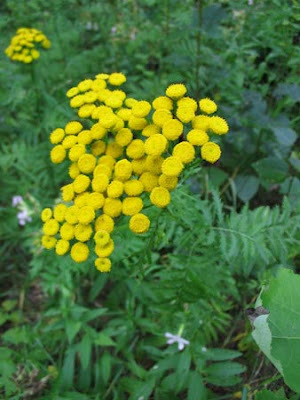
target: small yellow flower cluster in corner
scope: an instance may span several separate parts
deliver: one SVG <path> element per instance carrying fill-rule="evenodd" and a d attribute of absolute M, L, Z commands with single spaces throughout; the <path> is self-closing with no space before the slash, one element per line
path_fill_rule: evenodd
<path fill-rule="evenodd" d="M 228 132 L 227 122 L 219 116 L 209 116 L 217 110 L 217 105 L 211 100 L 207 98 L 198 101 L 186 96 L 187 88 L 182 84 L 173 84 L 168 87 L 164 96 L 157 97 L 151 104 L 147 101 L 141 101 L 128 97 L 125 92 L 117 88 L 127 80 L 123 73 L 98 74 L 94 80 L 86 79 L 67 92 L 71 107 L 78 109 L 78 117 L 88 120 L 84 122 L 70 121 L 64 128 L 57 128 L 50 135 L 50 140 L 53 145 L 50 156 L 53 163 L 61 163 L 66 159 L 70 160 L 69 175 L 73 182 L 62 187 L 62 198 L 65 203 L 58 204 L 53 210 L 47 208 L 42 211 L 43 231 L 42 245 L 48 249 L 55 248 L 57 254 L 64 255 L 70 250 L 72 259 L 76 262 L 83 262 L 89 257 L 89 248 L 86 243 L 93 237 L 97 258 L 94 265 L 100 272 L 109 272 L 111 265 L 110 256 L 114 249 L 114 242 L 110 235 L 113 231 L 116 219 L 122 215 L 129 216 L 129 229 L 138 235 L 147 232 L 150 226 L 150 219 L 142 212 L 147 194 L 151 203 L 160 208 L 167 207 L 171 200 L 170 192 L 177 186 L 179 177 L 186 165 L 192 162 L 198 155 L 212 164 L 220 158 L 221 152 L 219 145 L 209 139 L 212 134 L 222 135 Z"/>
<path fill-rule="evenodd" d="M 36 44 L 40 45 L 43 48 L 48 49 L 51 47 L 51 43 L 44 34 L 40 31 L 34 28 L 19 28 L 15 36 L 11 40 L 10 45 L 6 48 L 5 53 L 12 61 L 17 61 L 22 62 L 27 64 L 31 63 L 36 59 L 40 58 L 40 51 L 36 48 Z"/>

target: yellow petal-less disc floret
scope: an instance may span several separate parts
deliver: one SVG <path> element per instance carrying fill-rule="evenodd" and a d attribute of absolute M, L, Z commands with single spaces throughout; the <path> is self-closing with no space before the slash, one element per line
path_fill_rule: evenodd
<path fill-rule="evenodd" d="M 95 261 L 95 266 L 97 270 L 103 273 L 109 272 L 111 269 L 111 261 L 107 258 L 97 258 Z"/>
<path fill-rule="evenodd" d="M 73 183 L 73 188 L 75 193 L 81 193 L 85 191 L 89 187 L 90 183 L 90 179 L 88 176 L 81 174 L 75 178 L 75 179 Z"/>
<path fill-rule="evenodd" d="M 184 96 L 187 91 L 185 85 L 181 84 L 171 84 L 166 90 L 166 95 L 171 98 L 174 99 L 179 99 Z"/>
<path fill-rule="evenodd" d="M 215 163 L 220 158 L 221 154 L 221 150 L 218 144 L 217 144 L 213 142 L 206 142 L 201 148 L 201 158 L 211 163 Z"/>
<path fill-rule="evenodd" d="M 193 145 L 186 141 L 184 141 L 179 143 L 174 147 L 172 155 L 177 158 L 184 164 L 185 164 L 189 163 L 193 161 L 195 157 L 195 150 L 193 146 Z"/>
<path fill-rule="evenodd" d="M 71 88 L 67 91 L 66 96 L 70 98 L 73 97 L 79 93 L 79 91 L 78 87 L 73 87 Z"/>
<path fill-rule="evenodd" d="M 114 227 L 114 221 L 110 216 L 103 214 L 96 219 L 95 224 L 95 231 L 104 230 L 110 233 L 113 231 Z"/>
<path fill-rule="evenodd" d="M 214 116 L 210 118 L 210 122 L 209 127 L 213 132 L 219 135 L 227 134 L 229 130 L 228 124 L 227 124 L 226 120 L 222 118 L 217 116 Z"/>
<path fill-rule="evenodd" d="M 151 109 L 151 105 L 149 102 L 145 101 L 138 101 L 132 108 L 132 115 L 136 117 L 145 117 L 150 113 Z"/>
<path fill-rule="evenodd" d="M 57 254 L 61 256 L 65 254 L 69 251 L 70 245 L 69 241 L 62 239 L 57 241 L 55 249 L 56 253 Z"/>
<path fill-rule="evenodd" d="M 181 106 L 180 108 L 179 106 L 176 112 L 176 115 L 179 120 L 184 123 L 188 123 L 192 121 L 195 117 L 195 112 L 190 108 L 185 106 Z"/>
<path fill-rule="evenodd" d="M 96 192 L 104 193 L 103 192 L 107 189 L 109 183 L 109 179 L 107 175 L 103 173 L 98 173 L 93 179 L 91 183 L 92 185 L 92 189 Z"/>
<path fill-rule="evenodd" d="M 77 224 L 74 229 L 75 238 L 79 241 L 81 242 L 85 242 L 87 241 L 91 238 L 93 231 L 91 225 L 79 224 Z"/>
<path fill-rule="evenodd" d="M 149 192 L 151 192 L 154 187 L 158 186 L 158 176 L 150 172 L 143 172 L 140 177 L 139 179 L 142 183 L 144 187 L 144 191 Z"/>
<path fill-rule="evenodd" d="M 173 108 L 173 102 L 169 97 L 163 96 L 158 96 L 152 103 L 152 105 L 155 110 L 162 109 L 172 110 Z"/>
<path fill-rule="evenodd" d="M 66 222 L 66 223 L 63 224 L 60 229 L 60 235 L 62 239 L 67 240 L 72 240 L 74 237 L 74 227 L 73 225 Z"/>
<path fill-rule="evenodd" d="M 128 180 L 131 176 L 133 168 L 131 163 L 128 160 L 124 159 L 117 162 L 114 169 L 116 179 L 123 181 L 124 181 Z"/>
<path fill-rule="evenodd" d="M 69 185 L 66 185 L 61 188 L 62 194 L 62 199 L 66 202 L 67 202 L 71 201 L 74 197 L 74 192 L 73 185 L 71 184 L 67 184 Z"/>
<path fill-rule="evenodd" d="M 123 151 L 123 147 L 117 143 L 116 142 L 112 142 L 108 144 L 106 148 L 106 155 L 108 155 L 116 159 L 120 157 L 122 155 Z"/>
<path fill-rule="evenodd" d="M 146 157 L 143 157 L 139 159 L 132 160 L 131 165 L 132 165 L 132 169 L 133 173 L 137 175 L 141 175 L 142 173 L 146 171 Z"/>
<path fill-rule="evenodd" d="M 59 230 L 59 224 L 55 219 L 51 218 L 45 222 L 43 226 L 43 230 L 44 234 L 48 236 L 52 236 L 56 235 Z"/>
<path fill-rule="evenodd" d="M 166 109 L 158 109 L 153 113 L 152 118 L 153 123 L 159 127 L 161 127 L 168 121 L 173 119 L 172 114 L 170 110 Z"/>
<path fill-rule="evenodd" d="M 97 256 L 101 258 L 105 258 L 107 257 L 113 252 L 114 248 L 114 243 L 112 239 L 110 239 L 107 245 L 103 246 L 101 246 L 98 244 L 96 244 L 95 248 L 95 252 Z"/>
<path fill-rule="evenodd" d="M 44 235 L 41 240 L 42 244 L 43 247 L 50 250 L 51 249 L 55 247 L 57 240 L 54 236 L 50 236 Z"/>
<path fill-rule="evenodd" d="M 217 111 L 217 107 L 216 103 L 212 100 L 208 98 L 204 98 L 199 101 L 199 106 L 202 112 L 206 113 L 207 114 L 211 114 Z"/>
<path fill-rule="evenodd" d="M 93 140 L 92 134 L 90 130 L 84 130 L 80 132 L 77 137 L 78 143 L 81 144 L 85 145 L 90 144 Z"/>
<path fill-rule="evenodd" d="M 168 143 L 167 139 L 164 135 L 160 134 L 157 133 L 150 136 L 145 142 L 145 152 L 149 155 L 160 156 L 166 149 Z"/>
<path fill-rule="evenodd" d="M 124 189 L 125 193 L 129 196 L 138 196 L 143 193 L 144 187 L 141 181 L 134 179 L 130 180 L 129 180 L 124 183 Z"/>
<path fill-rule="evenodd" d="M 88 91 L 91 87 L 93 82 L 94 81 L 90 79 L 86 79 L 82 81 L 78 84 L 77 88 L 78 86 L 79 91 L 84 92 Z"/>
<path fill-rule="evenodd" d="M 129 119 L 128 123 L 128 127 L 133 130 L 138 130 L 138 131 L 142 130 L 146 125 L 147 127 L 147 121 L 145 118 L 137 117 L 136 117 L 132 115 Z"/>
<path fill-rule="evenodd" d="M 110 198 L 106 198 L 105 201 L 103 208 L 103 212 L 107 215 L 113 218 L 119 217 L 122 211 L 122 202 L 118 199 Z"/>
<path fill-rule="evenodd" d="M 142 135 L 146 137 L 149 137 L 154 134 L 158 134 L 160 133 L 160 129 L 157 125 L 153 124 L 148 124 L 142 131 Z"/>
<path fill-rule="evenodd" d="M 124 190 L 124 186 L 122 182 L 120 181 L 115 180 L 110 183 L 107 188 L 107 196 L 111 198 L 118 198 L 121 196 L 122 196 Z"/>
<path fill-rule="evenodd" d="M 183 131 L 183 125 L 180 121 L 176 119 L 173 119 L 168 121 L 163 125 L 162 130 L 163 135 L 169 140 L 175 140 L 179 138 Z"/>
<path fill-rule="evenodd" d="M 77 141 L 77 136 L 73 135 L 70 135 L 66 136 L 63 140 L 62 145 L 65 149 L 69 149 L 71 148 L 76 144 L 78 140 Z"/>
<path fill-rule="evenodd" d="M 112 73 L 111 75 L 110 73 L 108 80 L 111 85 L 115 86 L 119 86 L 126 82 L 126 76 L 122 73 Z"/>
<path fill-rule="evenodd" d="M 161 167 L 164 160 L 164 158 L 160 156 L 156 156 L 149 155 L 146 159 L 146 170 L 156 175 L 159 175 L 161 172 Z"/>
<path fill-rule="evenodd" d="M 178 178 L 175 176 L 168 176 L 164 174 L 161 174 L 158 181 L 160 186 L 164 187 L 170 191 L 176 188 L 176 187 L 178 183 Z"/>
<path fill-rule="evenodd" d="M 105 246 L 109 243 L 110 239 L 110 235 L 107 231 L 103 230 L 98 230 L 94 236 L 94 239 L 97 245 L 98 244 L 100 246 Z"/>
<path fill-rule="evenodd" d="M 93 155 L 89 154 L 83 154 L 78 160 L 78 167 L 81 172 L 87 174 L 91 173 L 95 169 L 96 163 L 96 159 Z"/>
<path fill-rule="evenodd" d="M 70 121 L 65 127 L 65 133 L 67 134 L 71 134 L 73 135 L 79 133 L 83 128 L 82 124 L 80 122 L 76 121 Z"/>
<path fill-rule="evenodd" d="M 63 129 L 62 128 L 58 128 L 54 130 L 53 130 L 50 135 L 50 141 L 52 144 L 56 144 L 61 143 L 65 135 L 65 133 Z"/>
<path fill-rule="evenodd" d="M 106 146 L 105 142 L 101 140 L 98 140 L 94 142 L 91 147 L 91 151 L 94 156 L 98 156 L 104 153 L 106 148 Z"/>
<path fill-rule="evenodd" d="M 132 216 L 129 222 L 129 227 L 131 231 L 135 233 L 140 234 L 144 233 L 148 231 L 150 226 L 150 222 L 149 218 L 146 215 L 139 213 L 133 216 Z"/>
<path fill-rule="evenodd" d="M 75 144 L 70 150 L 68 156 L 70 160 L 74 162 L 79 160 L 78 159 L 86 152 L 86 149 L 84 145 L 82 144 Z"/>
<path fill-rule="evenodd" d="M 88 199 L 88 205 L 89 205 L 95 210 L 101 209 L 103 207 L 105 199 L 103 194 L 102 193 L 94 192 L 92 193 L 90 193 Z"/>
<path fill-rule="evenodd" d="M 130 129 L 126 128 L 121 128 L 123 129 L 120 129 L 115 137 L 116 143 L 123 147 L 127 146 L 132 140 L 133 139 L 133 135 Z"/>
<path fill-rule="evenodd" d="M 59 163 L 63 162 L 66 156 L 66 152 L 65 148 L 61 145 L 57 145 L 51 150 L 50 155 L 51 161 L 54 163 Z"/>
<path fill-rule="evenodd" d="M 95 212 L 92 206 L 85 206 L 81 208 L 80 207 L 78 214 L 78 220 L 80 224 L 88 224 L 92 222 L 95 218 Z"/>
<path fill-rule="evenodd" d="M 47 208 L 43 209 L 43 210 L 41 214 L 41 220 L 44 222 L 48 221 L 52 216 L 52 210 L 50 208 Z"/>
<path fill-rule="evenodd" d="M 54 219 L 61 223 L 62 222 L 63 222 L 65 218 L 65 214 L 67 209 L 67 206 L 64 204 L 59 204 L 55 206 L 53 214 L 54 214 Z"/>
<path fill-rule="evenodd" d="M 183 169 L 183 165 L 181 161 L 177 158 L 173 156 L 169 156 L 171 157 L 166 158 L 162 165 L 162 173 L 168 176 L 179 176 Z"/>
<path fill-rule="evenodd" d="M 209 137 L 208 135 L 204 130 L 200 129 L 192 129 L 192 130 L 188 132 L 187 137 L 188 142 L 195 146 L 201 146 L 208 142 L 209 141 Z"/>
<path fill-rule="evenodd" d="M 192 121 L 192 127 L 195 129 L 200 129 L 206 131 L 210 126 L 210 119 L 212 118 L 206 115 L 197 115 Z"/>
<path fill-rule="evenodd" d="M 188 97 L 184 97 L 177 101 L 177 105 L 179 108 L 182 107 L 187 107 L 193 111 L 195 113 L 198 107 L 197 101 L 192 98 Z"/>
<path fill-rule="evenodd" d="M 139 197 L 128 197 L 124 199 L 122 205 L 122 213 L 125 215 L 130 215 L 128 216 L 134 215 L 138 213 L 142 210 L 143 206 L 143 202 L 141 198 Z"/>
<path fill-rule="evenodd" d="M 78 223 L 78 219 L 79 207 L 75 205 L 71 205 L 73 206 L 68 207 L 65 214 L 65 218 L 66 222 L 73 225 Z"/>
<path fill-rule="evenodd" d="M 150 200 L 152 204 L 160 208 L 164 208 L 165 207 L 170 203 L 171 199 L 171 197 L 169 191 L 164 187 L 160 187 L 162 186 L 158 187 L 157 187 L 152 190 L 150 196 Z"/>
<path fill-rule="evenodd" d="M 74 261 L 78 263 L 86 261 L 89 255 L 89 249 L 87 245 L 84 243 L 78 242 L 74 244 L 71 249 L 71 257 Z"/>

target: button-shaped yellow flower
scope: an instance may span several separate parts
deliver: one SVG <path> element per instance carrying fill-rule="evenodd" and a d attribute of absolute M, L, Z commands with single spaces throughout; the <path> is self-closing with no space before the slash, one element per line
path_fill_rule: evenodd
<path fill-rule="evenodd" d="M 141 198 L 139 197 L 128 197 L 124 199 L 122 205 L 122 213 L 129 216 L 134 215 L 138 213 L 142 210 L 143 206 L 143 202 Z"/>
<path fill-rule="evenodd" d="M 173 156 L 166 158 L 162 165 L 162 173 L 168 176 L 179 176 L 183 169 L 183 165 L 181 161 L 177 158 Z"/>
<path fill-rule="evenodd" d="M 211 163 L 215 163 L 220 158 L 221 154 L 221 150 L 218 144 L 217 144 L 213 142 L 206 142 L 201 148 L 201 157 L 205 160 Z"/>
<path fill-rule="evenodd" d="M 135 233 L 138 234 L 140 234 L 144 233 L 148 231 L 150 226 L 150 222 L 149 218 L 146 215 L 139 213 L 130 218 L 129 225 L 130 230 Z"/>
<path fill-rule="evenodd" d="M 110 216 L 103 214 L 96 219 L 95 224 L 95 231 L 104 230 L 110 233 L 113 231 L 114 227 L 114 221 Z"/>
<path fill-rule="evenodd" d="M 99 271 L 103 273 L 109 272 L 111 269 L 111 261 L 107 258 L 97 258 L 95 261 L 95 266 L 97 269 Z"/>
<path fill-rule="evenodd" d="M 199 106 L 201 110 L 202 111 L 207 114 L 211 114 L 217 111 L 217 107 L 216 103 L 212 100 L 208 98 L 204 98 L 199 101 Z"/>
<path fill-rule="evenodd" d="M 172 155 L 177 158 L 184 164 L 185 164 L 189 163 L 193 161 L 195 157 L 195 150 L 193 146 L 189 142 L 185 141 L 179 143 L 174 147 Z"/>
<path fill-rule="evenodd" d="M 161 187 L 161 186 L 153 189 L 150 195 L 150 200 L 152 204 L 160 208 L 163 208 L 167 206 L 170 202 L 171 201 L 171 197 L 169 192 L 165 187 Z"/>
<path fill-rule="evenodd" d="M 209 137 L 207 133 L 204 130 L 200 129 L 193 129 L 187 133 L 187 139 L 192 145 L 197 146 L 201 146 L 208 142 L 209 141 Z"/>
<path fill-rule="evenodd" d="M 87 245 L 84 243 L 78 242 L 74 244 L 71 249 L 71 257 L 74 261 L 78 263 L 86 261 L 89 255 L 89 249 Z"/>

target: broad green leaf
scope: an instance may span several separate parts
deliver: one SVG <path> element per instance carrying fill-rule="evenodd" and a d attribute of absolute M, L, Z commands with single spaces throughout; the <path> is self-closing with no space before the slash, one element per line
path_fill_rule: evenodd
<path fill-rule="evenodd" d="M 211 376 L 217 376 L 226 377 L 236 375 L 241 373 L 245 371 L 246 367 L 243 365 L 239 363 L 235 362 L 217 362 L 219 363 L 214 363 L 208 367 L 206 369 L 206 373 Z"/>
<path fill-rule="evenodd" d="M 299 378 L 300 374 L 300 326 L 299 322 L 300 308 L 300 276 L 294 274 L 291 270 L 280 268 L 276 277 L 271 278 L 268 287 L 265 287 L 260 297 L 261 302 L 263 307 L 269 311 L 269 315 L 262 315 L 255 319 L 253 336 L 260 348 L 283 375 L 286 384 L 290 386 L 295 391 L 300 393 L 300 382 Z"/>
<path fill-rule="evenodd" d="M 91 353 L 92 347 L 92 343 L 90 338 L 89 335 L 86 334 L 78 345 L 76 346 L 79 353 L 79 358 L 80 358 L 83 369 L 86 369 L 88 366 L 90 362 Z"/>
<path fill-rule="evenodd" d="M 233 350 L 224 349 L 214 348 L 209 348 L 205 354 L 206 359 L 209 360 L 218 361 L 229 360 L 234 359 L 241 356 L 242 354 L 241 352 Z"/>
<path fill-rule="evenodd" d="M 207 398 L 206 394 L 206 390 L 203 383 L 201 375 L 195 371 L 191 371 L 190 376 L 189 374 L 188 394 L 187 400 L 204 400 Z"/>
<path fill-rule="evenodd" d="M 77 321 L 69 319 L 68 318 L 65 322 L 65 327 L 67 336 L 69 343 L 71 343 L 79 331 L 81 327 L 82 324 L 81 321 Z"/>
<path fill-rule="evenodd" d="M 75 364 L 75 359 L 76 351 L 75 347 L 69 347 L 69 348 L 66 353 L 62 370 L 62 384 L 64 388 L 68 388 L 73 387 L 74 372 Z"/>
<path fill-rule="evenodd" d="M 273 127 L 272 129 L 279 144 L 286 146 L 292 146 L 297 139 L 297 135 L 293 129 L 286 127 Z"/>
<path fill-rule="evenodd" d="M 235 181 L 237 195 L 242 201 L 246 203 L 247 202 L 253 198 L 257 192 L 259 187 L 259 180 L 257 177 L 249 175 L 238 175 Z"/>
<path fill-rule="evenodd" d="M 115 342 L 107 335 L 101 332 L 102 333 L 99 333 L 97 337 L 94 341 L 95 344 L 102 346 L 115 346 Z"/>
<path fill-rule="evenodd" d="M 150 396 L 154 388 L 155 384 L 155 380 L 156 379 L 152 378 L 148 380 L 148 381 L 140 383 L 138 388 L 133 392 L 129 399 L 132 400 L 136 400 L 142 398 L 144 399 L 142 400 L 147 400 Z"/>
<path fill-rule="evenodd" d="M 255 399 L 256 400 L 286 400 L 286 396 L 282 393 L 269 391 L 269 390 L 264 389 L 256 394 Z"/>
<path fill-rule="evenodd" d="M 107 384 L 111 374 L 112 360 L 110 353 L 106 352 L 104 352 L 100 360 L 100 371 L 101 377 L 105 384 Z"/>
<path fill-rule="evenodd" d="M 257 172 L 260 178 L 268 183 L 275 183 L 280 182 L 284 180 L 288 173 L 288 164 L 284 160 L 274 157 L 270 157 L 259 160 L 252 165 Z"/>

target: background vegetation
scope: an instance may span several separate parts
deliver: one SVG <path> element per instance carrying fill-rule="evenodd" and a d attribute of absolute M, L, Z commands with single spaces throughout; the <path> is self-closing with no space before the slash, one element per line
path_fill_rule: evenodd
<path fill-rule="evenodd" d="M 298 1 L 263 0 L 259 1 L 165 0 L 82 1 L 78 0 L 5 0 L 0 3 L 0 73 L 1 77 L 0 174 L 1 199 L 0 208 L 1 261 L 0 322 L 1 336 L 0 359 L 0 397 L 4 399 L 80 400 L 125 399 L 135 400 L 204 399 L 296 399 L 300 396 L 286 386 L 281 375 L 264 355 L 251 336 L 252 328 L 245 310 L 253 307 L 263 284 L 269 282 L 280 267 L 299 271 L 300 171 L 299 149 L 300 53 L 300 7 Z M 41 209 L 54 204 L 59 188 L 67 178 L 63 168 L 50 164 L 48 133 L 76 116 L 69 107 L 65 92 L 80 81 L 100 72 L 123 71 L 127 76 L 126 91 L 137 98 L 148 100 L 163 93 L 171 82 L 184 82 L 194 98 L 209 96 L 218 103 L 221 115 L 228 120 L 231 130 L 225 140 L 221 161 L 215 165 L 193 165 L 172 197 L 172 204 L 164 212 L 152 210 L 153 226 L 146 238 L 138 238 L 129 232 L 122 220 L 116 230 L 112 272 L 108 275 L 100 274 L 88 263 L 79 267 L 70 260 L 42 250 L 40 245 L 41 227 L 39 216 Z M 15 31 L 22 26 L 40 28 L 52 42 L 52 47 L 33 65 L 13 64 L 3 53 Z M 180 334 L 191 343 L 180 352 L 176 344 L 166 345 L 165 332 Z M 27 210 L 32 220 L 22 227 L 18 223 L 18 207 Z M 12 207 L 12 198 L 18 194 L 24 198 L 20 206 Z M 272 301 L 265 295 L 264 299 L 272 307 Z"/>

